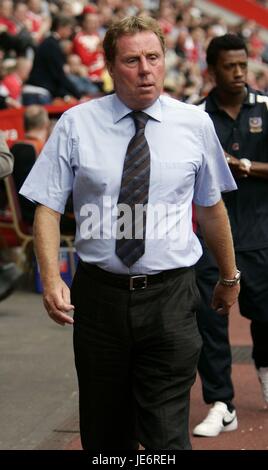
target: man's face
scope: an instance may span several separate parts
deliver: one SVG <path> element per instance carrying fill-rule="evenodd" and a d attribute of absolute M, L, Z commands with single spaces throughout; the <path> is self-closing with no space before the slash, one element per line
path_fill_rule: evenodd
<path fill-rule="evenodd" d="M 73 27 L 71 25 L 68 25 L 60 27 L 59 28 L 57 31 L 61 39 L 69 39 L 71 36 L 73 32 Z"/>
<path fill-rule="evenodd" d="M 114 63 L 108 65 L 109 71 L 114 81 L 115 90 L 120 99 L 131 109 L 138 110 L 148 107 L 158 98 L 162 90 L 165 72 L 165 67 L 164 54 L 159 40 L 155 33 L 148 31 L 144 31 L 131 36 L 126 35 L 119 38 L 117 42 L 117 49 Z"/>
<path fill-rule="evenodd" d="M 232 94 L 239 94 L 243 91 L 246 84 L 247 78 L 247 55 L 244 49 L 240 50 L 220 51 L 217 62 L 215 66 L 210 66 L 209 70 L 215 81 L 216 86 L 223 91 Z"/>

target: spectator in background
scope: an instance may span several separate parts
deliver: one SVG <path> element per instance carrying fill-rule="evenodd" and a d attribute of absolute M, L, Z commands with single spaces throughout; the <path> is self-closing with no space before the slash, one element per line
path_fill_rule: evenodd
<path fill-rule="evenodd" d="M 35 149 L 38 156 L 40 153 L 49 135 L 50 127 L 50 123 L 49 116 L 47 110 L 43 107 L 39 105 L 32 105 L 25 108 L 24 119 L 25 141 L 31 142 Z"/>
<path fill-rule="evenodd" d="M 1 45 L 7 54 L 15 52 L 17 56 L 23 56 L 29 53 L 32 56 L 35 45 L 33 38 L 27 26 L 27 19 L 26 17 L 27 7 L 24 2 L 20 1 L 14 3 L 10 0 L 0 0 L 0 31 L 2 31 L 0 35 Z"/>
<path fill-rule="evenodd" d="M 25 57 L 18 57 L 15 63 L 13 70 L 6 74 L 3 79 L 2 84 L 7 88 L 10 97 L 19 102 L 23 101 L 22 100 L 22 96 L 23 84 L 28 80 L 29 76 L 32 66 L 32 60 Z"/>
<path fill-rule="evenodd" d="M 5 87 L 4 90 L 0 83 L 0 110 L 5 109 L 9 109 L 9 108 L 13 109 L 17 109 L 21 107 L 21 104 L 17 101 L 10 97 L 9 96 Z"/>
<path fill-rule="evenodd" d="M 49 32 L 51 25 L 51 18 L 48 7 L 47 3 L 41 0 L 28 0 L 27 3 L 28 9 L 27 14 L 26 12 L 29 28 L 29 29 L 36 44 L 40 43 L 44 39 L 45 35 Z"/>
<path fill-rule="evenodd" d="M 6 261 L 5 249 L 2 247 L 0 247 L 0 301 L 3 300 L 11 294 L 16 286 L 21 276 L 21 270 L 17 267 L 15 263 Z M 4 140 L 2 133 L 0 133 L 0 180 L 12 173 L 13 167 L 14 158 Z"/>
<path fill-rule="evenodd" d="M 6 55 L 11 51 L 15 50 L 17 45 L 16 36 L 17 29 L 14 21 L 13 20 L 13 4 L 12 0 L 0 0 L 0 40 L 1 48 Z"/>
<path fill-rule="evenodd" d="M 27 56 L 32 59 L 35 51 L 36 44 L 33 37 L 31 33 L 31 24 L 27 16 L 28 8 L 24 1 L 18 1 L 14 3 L 13 20 L 16 26 L 16 38 L 18 42 L 17 50 L 19 56 L 24 55 L 22 56 Z"/>
<path fill-rule="evenodd" d="M 77 54 L 73 54 L 73 44 L 71 40 L 67 39 L 61 41 L 61 46 L 63 50 L 66 57 L 66 63 L 64 66 L 64 70 L 69 79 L 72 81 L 78 90 L 82 95 L 87 95 L 92 96 L 100 94 L 100 90 L 98 86 L 89 79 L 87 67 L 82 63 L 81 58 Z"/>
<path fill-rule="evenodd" d="M 1 60 L 0 61 L 0 110 L 5 109 L 12 108 L 17 109 L 21 107 L 21 106 L 20 102 L 16 100 L 9 96 L 9 92 L 7 88 L 3 83 L 3 78 L 4 80 L 5 74 L 3 64 Z"/>
<path fill-rule="evenodd" d="M 73 42 L 73 52 L 80 56 L 83 64 L 87 66 L 89 78 L 95 83 L 99 83 L 100 87 L 102 83 L 102 75 L 105 69 L 104 56 L 102 46 L 102 41 L 98 31 L 100 26 L 99 15 L 96 13 L 87 13 L 83 15 L 82 24 L 82 29 L 75 35 Z"/>
<path fill-rule="evenodd" d="M 13 20 L 13 1 L 11 0 L 0 0 L 0 24 L 2 28 L 1 30 L 6 32 L 11 35 L 15 35 L 17 31 L 15 23 Z"/>
<path fill-rule="evenodd" d="M 19 190 L 35 162 L 42 149 L 48 137 L 50 123 L 47 111 L 41 105 L 30 105 L 25 109 L 24 118 L 24 122 L 25 138 L 14 143 L 11 149 L 14 156 L 14 168 L 13 175 L 17 192 Z M 34 217 L 35 206 L 33 203 L 19 195 L 19 200 L 23 221 L 32 226 Z"/>
<path fill-rule="evenodd" d="M 102 40 L 110 24 L 112 23 L 113 19 L 113 11 L 112 6 L 107 3 L 101 6 L 99 14 L 100 16 L 100 27 L 98 31 L 100 35 L 100 36 Z"/>
<path fill-rule="evenodd" d="M 268 93 L 268 70 L 261 70 L 257 72 L 255 78 L 255 85 L 256 89 L 265 93 Z"/>
<path fill-rule="evenodd" d="M 59 15 L 54 17 L 52 24 L 52 32 L 37 48 L 31 72 L 27 84 L 31 86 L 24 87 L 23 98 L 24 105 L 35 104 L 40 104 L 51 103 L 54 98 L 70 96 L 79 99 L 82 95 L 66 74 L 64 70 L 64 66 L 66 62 L 66 58 L 60 44 L 60 40 L 68 39 L 72 34 L 74 25 L 74 21 L 71 17 Z"/>
<path fill-rule="evenodd" d="M 268 1 L 266 0 L 256 0 L 258 4 L 259 2 L 264 8 L 268 8 Z"/>
<path fill-rule="evenodd" d="M 1 179 L 12 173 L 13 169 L 14 162 L 14 158 L 7 145 L 1 132 L 0 133 L 0 177 Z"/>
<path fill-rule="evenodd" d="M 80 57 L 76 54 L 71 54 L 67 56 L 67 62 L 65 68 L 66 73 L 68 77 L 73 83 L 81 94 L 82 95 L 90 95 L 92 96 L 100 94 L 100 90 L 98 86 L 93 82 L 89 78 L 86 66 L 83 65 Z"/>

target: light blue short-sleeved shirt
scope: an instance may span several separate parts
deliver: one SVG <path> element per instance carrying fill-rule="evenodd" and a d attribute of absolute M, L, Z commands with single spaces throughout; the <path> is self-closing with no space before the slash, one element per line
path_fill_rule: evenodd
<path fill-rule="evenodd" d="M 202 206 L 212 206 L 220 200 L 222 192 L 237 189 L 215 132 L 213 124 L 207 113 L 194 106 L 182 103 L 163 94 L 152 106 L 145 110 L 150 117 L 145 129 L 145 134 L 150 148 L 151 162 L 149 201 L 147 212 L 145 253 L 131 268 L 127 268 L 115 254 L 115 244 L 117 217 L 117 202 L 119 194 L 125 155 L 130 140 L 135 133 L 134 120 L 128 114 L 132 111 L 114 94 L 83 103 L 70 109 L 61 116 L 43 150 L 21 189 L 20 193 L 30 199 L 57 211 L 63 213 L 68 195 L 73 190 L 74 209 L 77 226 L 75 245 L 79 256 L 84 261 L 95 264 L 106 270 L 119 273 L 144 273 L 151 274 L 164 270 L 195 265 L 202 253 L 201 246 L 192 229 L 192 202 Z"/>

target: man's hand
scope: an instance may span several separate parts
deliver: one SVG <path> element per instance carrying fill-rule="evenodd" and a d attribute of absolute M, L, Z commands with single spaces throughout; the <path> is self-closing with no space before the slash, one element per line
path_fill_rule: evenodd
<path fill-rule="evenodd" d="M 249 176 L 249 172 L 247 168 L 243 165 L 242 164 L 240 160 L 233 156 L 225 152 L 225 155 L 226 159 L 231 171 L 235 178 L 245 178 Z"/>
<path fill-rule="evenodd" d="M 8 96 L 7 98 L 6 96 L 6 102 L 5 100 L 7 108 L 18 109 L 22 107 L 21 103 L 15 99 L 12 98 Z"/>
<path fill-rule="evenodd" d="M 217 311 L 221 315 L 229 315 L 231 308 L 237 300 L 240 290 L 240 284 L 231 287 L 222 285 L 218 282 L 215 287 L 214 291 L 211 305 L 213 309 Z"/>
<path fill-rule="evenodd" d="M 58 280 L 53 283 L 50 283 L 44 287 L 43 302 L 49 316 L 57 323 L 63 326 L 67 323 L 69 324 L 73 324 L 73 318 L 66 314 L 75 308 L 70 302 L 70 290 L 60 277 Z"/>

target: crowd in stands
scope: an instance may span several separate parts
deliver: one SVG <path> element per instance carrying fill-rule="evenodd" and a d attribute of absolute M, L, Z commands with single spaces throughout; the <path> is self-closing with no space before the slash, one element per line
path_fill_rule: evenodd
<path fill-rule="evenodd" d="M 266 8 L 268 8 L 268 0 L 256 0 L 257 3 L 262 4 L 260 5 Z"/>
<path fill-rule="evenodd" d="M 249 84 L 262 91 L 268 91 L 268 65 L 268 50 L 257 24 L 253 21 L 243 21 L 232 26 L 228 25 L 222 17 L 210 17 L 202 12 L 192 0 L 96 0 L 95 3 L 84 0 L 18 0 L 0 0 L 0 109 L 17 108 L 23 105 L 53 103 L 56 99 L 71 100 L 81 100 L 112 91 L 112 83 L 105 66 L 102 48 L 102 42 L 107 26 L 115 19 L 130 15 L 150 15 L 156 17 L 161 25 L 167 41 L 165 91 L 178 99 L 192 103 L 199 97 L 206 95 L 211 85 L 206 74 L 205 52 L 209 42 L 215 36 L 230 32 L 238 33 L 246 39 L 249 51 L 249 57 L 254 65 L 249 74 Z M 264 7 L 268 2 L 262 1 Z"/>

